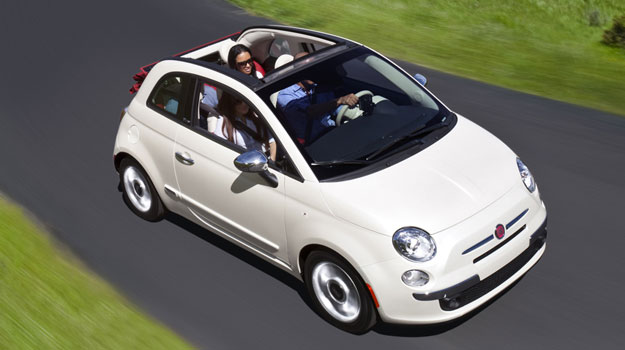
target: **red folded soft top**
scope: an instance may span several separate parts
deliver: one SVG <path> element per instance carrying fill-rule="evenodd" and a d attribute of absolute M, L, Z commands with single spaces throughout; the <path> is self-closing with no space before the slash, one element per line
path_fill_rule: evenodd
<path fill-rule="evenodd" d="M 139 72 L 132 77 L 135 82 L 135 84 L 130 88 L 129 92 L 132 94 L 136 93 L 145 79 L 148 73 L 151 69 L 156 63 L 160 62 L 160 60 L 141 67 Z M 227 39 L 237 35 L 241 32 L 237 32 L 221 38 L 198 46 L 173 55 L 172 57 L 179 57 L 183 55 L 193 51 L 198 50 L 207 46 Z"/>

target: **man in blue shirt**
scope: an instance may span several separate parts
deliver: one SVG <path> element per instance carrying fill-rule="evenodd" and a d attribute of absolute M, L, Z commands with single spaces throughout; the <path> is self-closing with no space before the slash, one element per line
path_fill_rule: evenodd
<path fill-rule="evenodd" d="M 352 107 L 358 102 L 358 98 L 353 94 L 349 94 L 335 99 L 333 92 L 317 92 L 317 85 L 313 82 L 309 80 L 305 80 L 279 91 L 277 102 L 277 106 L 283 112 L 286 119 L 289 124 L 294 131 L 299 142 L 303 144 L 308 143 L 316 139 L 326 128 L 336 126 L 332 117 L 337 112 L 339 108 L 343 103 Z M 296 59 L 306 55 L 306 53 L 300 53 L 295 56 Z"/>

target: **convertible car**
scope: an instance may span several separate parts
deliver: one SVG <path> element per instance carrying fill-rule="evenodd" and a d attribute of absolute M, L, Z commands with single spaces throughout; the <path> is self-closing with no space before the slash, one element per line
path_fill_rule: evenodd
<path fill-rule="evenodd" d="M 141 68 L 131 92 L 136 94 L 122 114 L 114 149 L 114 166 L 119 174 L 122 197 L 131 210 L 145 220 L 158 221 L 170 210 L 241 246 L 304 281 L 318 314 L 335 326 L 352 333 L 365 333 L 378 321 L 403 324 L 430 324 L 455 319 L 479 307 L 513 284 L 538 262 L 545 250 L 547 213 L 532 174 L 515 153 L 496 137 L 445 106 L 415 78 L 387 58 L 362 44 L 324 33 L 282 26 L 256 26 Z M 228 66 L 228 53 L 236 43 L 248 47 L 251 53 L 257 76 L 245 74 Z M 225 101 L 233 101 L 255 125 L 255 130 L 235 123 Z M 258 140 L 257 147 L 247 147 L 224 135 L 236 132 Z M 341 96 L 349 96 L 358 103 L 345 103 Z M 332 108 L 316 108 L 328 102 Z M 254 131 L 266 130 L 265 138 Z"/>

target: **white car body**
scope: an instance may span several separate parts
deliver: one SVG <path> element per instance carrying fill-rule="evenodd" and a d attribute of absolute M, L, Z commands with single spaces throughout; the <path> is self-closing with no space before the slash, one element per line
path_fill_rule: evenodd
<path fill-rule="evenodd" d="M 547 213 L 537 189 L 530 193 L 520 177 L 516 162 L 517 156 L 500 140 L 459 114 L 453 128 L 433 144 L 415 154 L 382 169 L 360 176 L 334 181 L 320 181 L 296 143 L 274 112 L 273 108 L 250 87 L 225 73 L 194 63 L 192 59 L 217 54 L 225 39 L 183 55 L 188 60 L 165 60 L 153 66 L 121 119 L 114 150 L 117 168 L 124 157 L 132 157 L 145 170 L 165 208 L 180 215 L 245 248 L 303 280 L 303 259 L 309 251 L 321 248 L 338 255 L 351 265 L 370 289 L 380 317 L 385 322 L 411 324 L 437 323 L 457 318 L 479 307 L 516 281 L 539 260 L 545 249 L 544 239 Z M 263 185 L 258 174 L 241 173 L 232 162 L 241 152 L 218 143 L 184 124 L 170 119 L 146 105 L 150 95 L 161 78 L 171 72 L 183 72 L 224 84 L 245 97 L 263 117 L 297 171 L 296 177 L 272 167 L 268 170 L 277 178 L 277 187 Z M 393 234 L 402 227 L 416 227 L 430 234 L 436 245 L 436 254 L 428 261 L 414 262 L 399 254 L 392 242 Z M 326 34 L 269 26 L 245 30 L 237 39 L 254 48 L 259 39 L 281 35 L 287 40 L 332 45 Z M 401 275 L 412 268 L 429 274 L 429 282 L 420 287 L 410 287 L 402 281 Z M 462 292 L 469 288 L 484 289 L 463 305 Z M 441 306 L 452 297 L 458 297 L 462 306 L 446 310 Z M 493 233 L 498 224 L 509 225 L 503 239 L 494 238 Z M 176 160 L 176 152 L 194 160 L 192 167 Z M 258 43 L 256 50 L 267 50 Z"/>

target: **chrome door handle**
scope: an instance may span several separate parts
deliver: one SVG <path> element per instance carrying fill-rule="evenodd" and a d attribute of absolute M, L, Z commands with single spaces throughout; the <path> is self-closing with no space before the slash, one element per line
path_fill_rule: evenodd
<path fill-rule="evenodd" d="M 188 165 L 192 165 L 194 164 L 194 160 L 186 155 L 179 152 L 176 152 L 175 154 L 175 158 L 180 162 L 183 164 Z"/>

